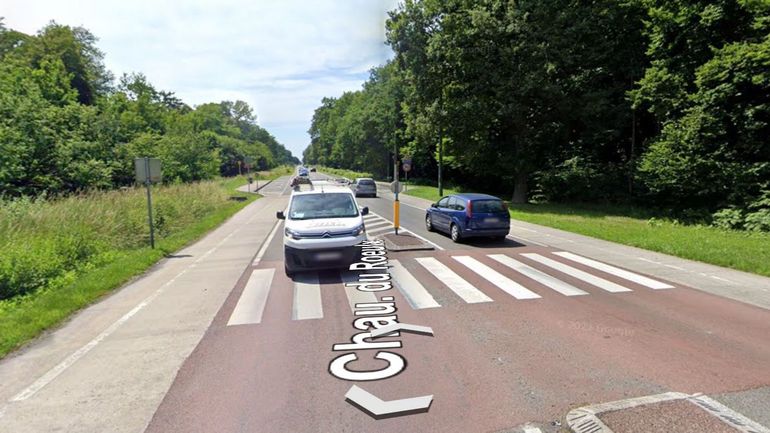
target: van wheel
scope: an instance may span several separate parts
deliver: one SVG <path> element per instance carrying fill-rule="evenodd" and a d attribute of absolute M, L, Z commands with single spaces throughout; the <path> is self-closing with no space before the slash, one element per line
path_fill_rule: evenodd
<path fill-rule="evenodd" d="M 434 227 L 433 229 L 431 218 L 430 215 L 426 215 L 425 223 L 427 231 L 430 232 L 434 231 Z"/>
<path fill-rule="evenodd" d="M 285 273 L 287 277 L 292 278 L 295 276 L 296 272 L 288 267 L 289 266 L 285 264 Z"/>
<path fill-rule="evenodd" d="M 450 228 L 450 235 L 453 242 L 458 243 L 461 241 L 461 236 L 459 228 L 456 224 L 452 224 Z"/>

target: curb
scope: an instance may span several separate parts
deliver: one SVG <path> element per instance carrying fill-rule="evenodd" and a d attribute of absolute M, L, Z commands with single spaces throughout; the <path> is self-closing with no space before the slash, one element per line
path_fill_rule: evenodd
<path fill-rule="evenodd" d="M 770 430 L 753 421 L 713 399 L 701 394 L 688 394 L 676 392 L 666 393 L 592 405 L 571 410 L 566 416 L 567 424 L 574 433 L 615 433 L 599 419 L 597 415 L 606 412 L 629 409 L 639 406 L 672 401 L 685 400 L 691 403 L 735 429 L 744 433 L 770 433 Z"/>

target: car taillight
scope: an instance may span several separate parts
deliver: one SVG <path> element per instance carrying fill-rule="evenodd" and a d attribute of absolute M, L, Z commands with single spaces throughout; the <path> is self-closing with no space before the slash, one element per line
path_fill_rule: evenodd
<path fill-rule="evenodd" d="M 466 215 L 468 219 L 472 218 L 472 201 L 469 200 L 467 204 L 466 211 Z"/>

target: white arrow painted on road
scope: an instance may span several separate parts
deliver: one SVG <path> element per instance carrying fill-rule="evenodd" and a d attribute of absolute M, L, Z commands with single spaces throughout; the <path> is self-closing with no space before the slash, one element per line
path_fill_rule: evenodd
<path fill-rule="evenodd" d="M 433 399 L 433 395 L 424 396 L 387 401 L 384 401 L 356 385 L 352 385 L 348 392 L 345 395 L 346 400 L 369 414 L 376 419 L 409 415 L 428 411 Z"/>
<path fill-rule="evenodd" d="M 423 335 L 428 335 L 433 336 L 433 332 L 431 327 L 415 325 L 403 323 L 398 323 L 389 325 L 370 331 L 371 338 L 381 337 L 396 331 L 401 331 L 410 332 Z"/>

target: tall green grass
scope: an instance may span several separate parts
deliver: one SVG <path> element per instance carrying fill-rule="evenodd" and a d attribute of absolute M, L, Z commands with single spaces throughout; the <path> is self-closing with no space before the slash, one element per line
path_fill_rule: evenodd
<path fill-rule="evenodd" d="M 259 196 L 235 192 L 234 188 L 245 183 L 246 177 L 187 184 L 153 187 L 153 217 L 156 227 L 156 250 L 150 250 L 145 188 L 134 188 L 104 192 L 93 192 L 57 199 L 24 199 L 0 202 L 0 320 L 0 357 L 104 294 L 114 289 L 151 266 L 165 255 L 179 249 L 218 225 Z"/>

